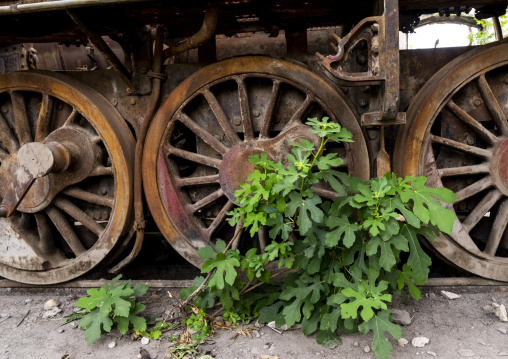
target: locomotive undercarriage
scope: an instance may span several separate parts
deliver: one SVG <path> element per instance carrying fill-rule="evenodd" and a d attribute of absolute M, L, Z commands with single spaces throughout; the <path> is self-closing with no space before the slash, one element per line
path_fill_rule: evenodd
<path fill-rule="evenodd" d="M 187 8 L 166 2 L 121 0 L 89 8 L 90 2 L 70 0 L 55 2 L 19 2 L 17 6 L 0 1 L 0 39 L 4 46 L 0 51 L 0 204 L 0 246 L 0 276 L 37 285 L 71 280 L 121 255 L 125 258 L 112 269 L 119 272 L 141 249 L 146 216 L 152 216 L 162 234 L 183 257 L 196 266 L 201 262 L 195 250 L 220 238 L 230 238 L 235 230 L 226 223 L 228 211 L 235 207 L 234 191 L 252 169 L 246 160 L 250 154 L 264 152 L 283 163 L 291 141 L 303 137 L 316 142 L 304 124 L 306 118 L 328 116 L 353 132 L 355 143 L 329 145 L 326 151 L 338 153 L 345 161 L 339 170 L 364 179 L 382 175 L 389 167 L 399 175 L 426 175 L 431 185 L 454 189 L 459 199 L 450 206 L 458 216 L 451 236 L 443 235 L 428 245 L 448 261 L 475 274 L 498 280 L 508 280 L 508 170 L 506 166 L 508 142 L 508 42 L 501 40 L 483 47 L 398 51 L 399 10 L 403 29 L 419 14 L 437 12 L 454 13 L 476 6 L 484 16 L 498 15 L 508 5 L 502 1 L 453 2 L 403 1 L 364 1 L 361 5 L 337 5 L 335 1 L 303 2 L 222 1 L 214 4 L 199 3 Z M 270 241 L 263 227 L 253 240 L 241 235 L 232 246 L 243 249 L 255 246 L 261 249 Z M 336 196 L 331 188 L 317 186 L 313 189 L 325 198 Z M 391 158 L 389 162 L 376 160 L 385 143 Z M 143 206 L 141 179 L 150 213 Z"/>

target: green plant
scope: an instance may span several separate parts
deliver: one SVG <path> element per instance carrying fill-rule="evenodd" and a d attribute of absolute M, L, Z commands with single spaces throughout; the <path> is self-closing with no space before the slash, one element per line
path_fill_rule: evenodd
<path fill-rule="evenodd" d="M 115 327 L 124 335 L 131 327 L 138 332 L 144 332 L 147 328 L 146 323 L 146 319 L 137 315 L 145 309 L 145 305 L 136 302 L 136 298 L 144 295 L 149 288 L 147 285 L 139 283 L 132 289 L 130 280 L 122 282 L 118 282 L 122 275 L 118 275 L 110 283 L 106 283 L 99 289 L 89 289 L 86 293 L 90 296 L 79 298 L 75 305 L 82 309 L 70 315 L 75 319 L 81 317 L 78 327 L 84 330 L 84 334 L 87 344 L 90 344 L 99 338 L 102 333 L 109 332 Z"/>
<path fill-rule="evenodd" d="M 211 307 L 218 299 L 227 312 L 235 312 L 239 316 L 258 316 L 261 323 L 275 321 L 276 326 L 300 324 L 305 335 L 316 333 L 317 342 L 331 349 L 342 342 L 336 330 L 346 333 L 374 331 L 373 350 L 379 358 L 388 358 L 392 346 L 385 336 L 386 331 L 398 340 L 401 328 L 390 321 L 391 313 L 386 304 L 406 286 L 412 298 L 419 299 L 421 293 L 415 284 L 423 284 L 428 277 L 431 260 L 421 247 L 417 237 L 423 236 L 431 240 L 442 231 L 450 234 L 455 217 L 453 212 L 443 207 L 438 201 L 451 202 L 457 197 L 448 189 L 425 187 L 426 177 L 409 177 L 401 179 L 387 172 L 384 177 L 362 181 L 337 170 L 343 161 L 334 153 L 324 153 L 328 141 L 352 142 L 352 134 L 327 118 L 307 120 L 311 132 L 318 135 L 321 140 L 316 144 L 304 139 L 290 143 L 293 147 L 286 167 L 268 160 L 265 154 L 253 156 L 248 160 L 257 167 L 235 194 L 240 206 L 230 213 L 232 226 L 241 221 L 252 237 L 262 225 L 270 228 L 269 235 L 273 240 L 262 254 L 251 248 L 244 256 L 218 239 L 215 249 L 207 246 L 197 251 L 204 261 L 201 271 L 208 274 L 207 278 L 197 278 L 193 287 L 181 293 L 183 299 L 202 288 L 198 295 L 191 299 L 199 308 Z M 315 195 L 312 186 L 319 183 L 327 185 L 339 195 L 330 201 Z M 280 284 L 270 280 L 287 270 L 293 270 Z M 276 260 L 279 271 L 272 274 L 267 268 L 267 264 Z M 248 282 L 238 280 L 238 270 L 245 272 Z"/>
<path fill-rule="evenodd" d="M 490 43 L 496 40 L 495 37 L 493 21 L 492 19 L 483 19 L 479 20 L 475 18 L 476 23 L 482 28 L 478 32 L 474 33 L 471 32 L 468 36 L 470 43 L 476 45 L 482 45 Z M 508 17 L 505 13 L 505 15 L 499 16 L 500 23 L 503 36 L 506 36 L 508 33 Z"/>

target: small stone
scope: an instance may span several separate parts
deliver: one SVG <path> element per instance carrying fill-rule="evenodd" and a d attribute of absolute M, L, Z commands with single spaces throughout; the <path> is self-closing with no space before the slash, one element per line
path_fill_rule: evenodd
<path fill-rule="evenodd" d="M 451 292 L 445 291 L 441 291 L 441 294 L 446 298 L 450 300 L 458 299 L 462 297 L 461 296 L 457 294 Z"/>
<path fill-rule="evenodd" d="M 416 337 L 414 338 L 413 338 L 411 343 L 413 347 L 417 347 L 421 348 L 425 346 L 425 345 L 429 343 L 429 338 L 423 337 Z"/>
<path fill-rule="evenodd" d="M 54 308 L 59 306 L 60 304 L 59 302 L 53 299 L 49 299 L 49 300 L 45 302 L 44 306 L 44 310 L 50 310 Z"/>
<path fill-rule="evenodd" d="M 369 353 L 371 350 L 369 346 L 367 345 L 366 345 L 363 350 L 365 353 Z"/>
<path fill-rule="evenodd" d="M 137 357 L 138 359 L 142 359 L 142 355 L 140 354 L 138 354 Z"/>
<path fill-rule="evenodd" d="M 432 292 L 432 293 L 429 294 L 429 297 L 432 299 L 436 297 L 436 294 Z"/>
<path fill-rule="evenodd" d="M 157 355 L 159 354 L 155 353 L 150 355 L 150 359 L 155 359 L 159 356 Z"/>
<path fill-rule="evenodd" d="M 63 333 L 65 330 L 63 328 L 59 328 L 58 331 L 58 333 Z"/>
<path fill-rule="evenodd" d="M 427 351 L 427 354 L 431 356 L 435 357 L 438 355 L 434 352 L 432 351 Z"/>
<path fill-rule="evenodd" d="M 260 331 L 254 331 L 254 334 L 256 338 L 260 338 L 261 336 L 259 332 Z"/>
<path fill-rule="evenodd" d="M 270 349 L 272 347 L 273 343 L 265 343 L 263 348 L 266 349 Z"/>
<path fill-rule="evenodd" d="M 116 343 L 117 342 L 113 341 L 109 343 L 108 346 L 109 349 L 112 349 L 116 347 Z"/>
<path fill-rule="evenodd" d="M 497 303 L 493 302 L 492 305 L 493 308 L 498 308 L 501 306 Z"/>
<path fill-rule="evenodd" d="M 258 321 L 257 319 L 254 325 L 255 327 L 260 328 L 264 326 L 264 324 L 259 323 L 259 319 Z"/>
<path fill-rule="evenodd" d="M 354 342 L 353 345 L 354 347 L 358 347 L 359 345 L 359 343 L 358 342 Z"/>
<path fill-rule="evenodd" d="M 33 300 L 31 299 L 25 299 L 24 303 L 27 304 L 31 302 Z"/>
<path fill-rule="evenodd" d="M 143 337 L 141 340 L 141 344 L 143 345 L 147 345 L 150 341 L 150 339 L 146 337 Z"/>
<path fill-rule="evenodd" d="M 498 331 L 504 334 L 508 333 L 507 332 L 506 328 L 497 328 Z"/>
<path fill-rule="evenodd" d="M 43 313 L 42 318 L 45 319 L 54 317 L 59 313 L 63 311 L 61 309 L 57 307 L 53 307 L 52 309 L 48 310 Z"/>
<path fill-rule="evenodd" d="M 320 355 L 320 352 L 316 352 L 315 355 L 318 356 Z"/>
<path fill-rule="evenodd" d="M 406 326 L 411 324 L 411 318 L 409 312 L 408 312 L 404 310 L 393 309 L 391 319 L 393 323 L 402 325 Z"/>
<path fill-rule="evenodd" d="M 500 352 L 496 355 L 499 356 L 508 356 L 508 352 Z"/>
<path fill-rule="evenodd" d="M 466 357 L 471 357 L 475 356 L 475 353 L 470 349 L 461 349 L 458 351 L 461 356 Z"/>
<path fill-rule="evenodd" d="M 506 308 L 503 303 L 499 306 L 500 307 L 496 309 L 495 314 L 502 322 L 507 322 L 508 320 L 508 316 Z"/>
<path fill-rule="evenodd" d="M 398 345 L 401 347 L 403 347 L 408 344 L 408 340 L 404 338 L 400 338 L 398 341 Z"/>

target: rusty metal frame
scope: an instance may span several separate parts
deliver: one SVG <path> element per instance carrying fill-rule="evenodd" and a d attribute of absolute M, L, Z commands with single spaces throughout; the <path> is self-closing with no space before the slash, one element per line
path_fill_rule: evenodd
<path fill-rule="evenodd" d="M 341 83 L 348 86 L 356 86 L 379 85 L 381 90 L 370 93 L 373 98 L 369 111 L 362 115 L 362 125 L 367 126 L 405 124 L 405 113 L 399 112 L 399 43 L 398 39 L 399 25 L 399 17 L 398 0 L 384 0 L 384 15 L 365 18 L 356 25 L 351 32 L 339 41 L 337 47 L 338 51 L 336 55 L 330 55 L 326 57 L 317 54 L 323 66 Z M 345 70 L 343 66 L 347 61 L 350 53 L 362 40 L 367 42 L 369 56 L 368 71 L 359 73 L 353 73 Z"/>

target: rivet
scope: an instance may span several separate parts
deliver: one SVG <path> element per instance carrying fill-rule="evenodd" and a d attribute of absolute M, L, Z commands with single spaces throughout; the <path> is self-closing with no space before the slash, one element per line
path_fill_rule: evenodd
<path fill-rule="evenodd" d="M 136 99 L 132 98 L 130 100 L 130 104 L 133 105 L 137 104 L 136 103 Z"/>
<path fill-rule="evenodd" d="M 357 56 L 357 62 L 362 65 L 366 63 L 367 61 L 367 60 L 366 56 L 365 56 L 361 54 Z"/>
<path fill-rule="evenodd" d="M 479 99 L 475 99 L 473 103 L 475 107 L 478 107 L 482 105 L 482 101 Z"/>
<path fill-rule="evenodd" d="M 348 94 L 349 92 L 349 88 L 345 87 L 341 87 L 341 91 L 345 94 Z"/>
<path fill-rule="evenodd" d="M 233 120 L 233 124 L 236 126 L 239 126 L 241 123 L 241 119 L 239 117 L 235 117 Z"/>
<path fill-rule="evenodd" d="M 57 110 L 62 110 L 63 108 L 63 104 L 60 102 L 59 101 L 56 105 Z"/>
<path fill-rule="evenodd" d="M 257 111 L 253 111 L 253 116 L 255 117 L 259 117 L 260 116 L 260 112 L 256 110 Z"/>
<path fill-rule="evenodd" d="M 101 188 L 101 193 L 102 195 L 106 195 L 108 191 L 107 192 L 107 188 Z"/>
<path fill-rule="evenodd" d="M 4 105 L 3 105 L 0 107 L 0 111 L 4 114 L 8 113 L 9 109 L 8 106 Z"/>
<path fill-rule="evenodd" d="M 115 99 L 111 101 L 112 105 L 116 107 L 118 102 L 117 103 L 117 99 L 116 101 Z"/>
<path fill-rule="evenodd" d="M 474 135 L 470 134 L 468 134 L 466 140 L 467 144 L 472 145 L 475 143 L 475 139 Z"/>
<path fill-rule="evenodd" d="M 368 101 L 364 99 L 361 99 L 359 102 L 359 106 L 362 108 L 366 108 L 368 104 Z"/>

